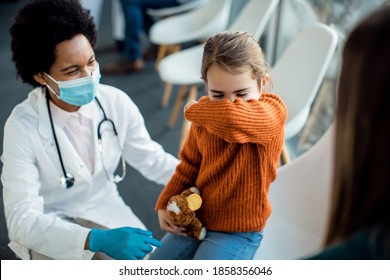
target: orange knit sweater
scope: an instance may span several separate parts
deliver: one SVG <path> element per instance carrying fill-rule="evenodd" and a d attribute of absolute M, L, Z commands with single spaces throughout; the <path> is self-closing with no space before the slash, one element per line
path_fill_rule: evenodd
<path fill-rule="evenodd" d="M 222 101 L 210 101 L 208 97 L 202 97 L 197 104 L 192 105 L 185 113 L 185 117 L 192 123 L 188 137 L 180 154 L 181 161 L 171 179 L 158 198 L 156 209 L 165 209 L 168 199 L 172 196 L 181 192 L 188 187 L 195 186 L 199 188 L 203 201 L 201 208 L 195 213 L 208 230 L 230 232 L 259 231 L 263 228 L 271 212 L 271 206 L 267 196 L 270 184 L 276 177 L 276 170 L 284 140 L 284 126 L 287 114 L 287 110 L 284 103 L 277 95 L 269 93 L 263 93 L 260 99 L 247 102 L 237 99 L 233 102 L 226 99 Z"/>

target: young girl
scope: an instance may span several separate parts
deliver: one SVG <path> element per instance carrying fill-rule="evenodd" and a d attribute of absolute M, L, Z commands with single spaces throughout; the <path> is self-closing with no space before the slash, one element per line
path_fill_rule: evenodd
<path fill-rule="evenodd" d="M 163 247 L 158 249 L 152 254 L 151 259 L 251 259 L 259 246 L 263 235 L 262 231 L 271 212 L 271 206 L 267 196 L 270 184 L 276 177 L 276 170 L 284 139 L 284 127 L 287 111 L 283 102 L 277 95 L 264 92 L 269 79 L 267 63 L 258 44 L 249 34 L 242 32 L 222 32 L 208 39 L 204 49 L 202 65 L 202 75 L 207 91 L 207 96 L 202 97 L 198 102 L 191 102 L 186 106 L 185 117 L 192 123 L 188 137 L 180 154 L 181 161 L 170 181 L 161 194 L 156 204 L 161 228 L 169 233 L 162 239 Z M 196 214 L 208 231 L 205 239 L 200 242 L 184 235 L 183 228 L 177 228 L 167 218 L 165 208 L 169 198 L 194 185 L 200 190 L 203 200 L 203 204 Z"/>

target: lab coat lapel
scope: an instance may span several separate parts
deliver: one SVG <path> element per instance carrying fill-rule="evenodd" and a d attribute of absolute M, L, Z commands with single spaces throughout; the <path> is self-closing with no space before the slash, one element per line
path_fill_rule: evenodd
<path fill-rule="evenodd" d="M 92 177 L 90 172 L 88 168 L 82 160 L 63 130 L 57 129 L 56 131 L 60 149 L 66 171 L 74 176 L 77 184 L 77 178 L 80 176 L 84 178 L 90 186 L 92 183 Z"/>
<path fill-rule="evenodd" d="M 48 112 L 44 90 L 43 88 L 42 93 L 43 94 L 38 94 L 38 104 L 39 122 L 38 126 L 40 136 L 41 136 L 44 145 L 48 143 L 51 144 L 51 142 L 54 142 L 53 136 L 52 134 L 50 121 Z"/>
<path fill-rule="evenodd" d="M 62 168 L 60 166 L 59 159 L 53 135 L 51 128 L 50 120 L 47 108 L 45 93 L 45 89 L 43 87 L 41 91 L 37 96 L 38 100 L 38 112 L 39 116 L 38 129 L 41 139 L 40 138 L 45 153 L 46 153 L 48 159 L 52 161 L 53 163 L 51 166 L 58 168 Z"/>
<path fill-rule="evenodd" d="M 95 159 L 94 166 L 95 166 L 94 170 L 94 174 L 99 173 L 102 169 L 103 168 L 102 163 L 101 156 L 99 152 L 98 145 L 98 141 L 97 132 L 98 126 L 101 120 L 103 120 L 103 115 L 100 108 L 99 107 L 95 100 L 94 101 L 93 119 L 93 137 L 95 145 L 94 144 Z M 100 102 L 101 101 L 102 103 L 102 98 L 98 96 Z M 102 104 L 102 105 L 104 109 L 104 104 Z"/>
<path fill-rule="evenodd" d="M 77 184 L 77 178 L 81 177 L 91 185 L 92 183 L 92 177 L 88 169 L 83 162 L 75 149 L 62 129 L 59 128 L 54 124 L 55 131 L 57 138 L 62 158 L 65 168 L 66 172 L 72 174 L 75 178 Z M 53 133 L 51 127 L 49 116 L 47 108 L 46 99 L 44 94 L 39 94 L 38 97 L 39 119 L 39 132 L 41 136 L 44 149 L 50 159 L 59 160 L 59 158 L 55 144 Z"/>

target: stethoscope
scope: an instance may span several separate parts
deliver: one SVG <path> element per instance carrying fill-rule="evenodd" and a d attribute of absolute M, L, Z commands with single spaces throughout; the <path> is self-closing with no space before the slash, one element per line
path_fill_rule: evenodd
<path fill-rule="evenodd" d="M 124 158 L 119 140 L 118 134 L 114 122 L 110 119 L 108 119 L 102 106 L 97 97 L 95 97 L 95 101 L 96 101 L 101 110 L 103 115 L 103 119 L 99 123 L 97 128 L 98 148 L 100 155 L 102 160 L 103 168 L 108 179 L 109 180 L 114 183 L 118 183 L 124 179 L 126 175 L 126 163 Z M 113 175 L 108 174 L 108 172 L 104 163 L 103 157 L 103 153 L 102 136 L 100 131 L 102 126 L 105 122 L 110 123 L 114 132 L 118 145 L 121 151 L 121 156 L 122 174 L 121 176 L 117 175 Z M 66 172 L 63 161 L 55 131 L 50 107 L 49 103 L 50 97 L 49 93 L 46 90 L 46 100 L 49 116 L 51 127 L 57 150 L 61 166 L 64 176 L 60 177 L 60 184 L 65 188 L 69 188 L 73 186 L 75 181 L 74 176 Z"/>

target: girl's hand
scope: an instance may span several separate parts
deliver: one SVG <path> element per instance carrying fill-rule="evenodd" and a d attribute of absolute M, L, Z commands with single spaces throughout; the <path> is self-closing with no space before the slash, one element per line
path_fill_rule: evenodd
<path fill-rule="evenodd" d="M 158 210 L 158 215 L 160 227 L 164 231 L 183 236 L 184 236 L 188 235 L 187 234 L 183 232 L 187 229 L 185 228 L 176 226 L 170 221 L 167 215 L 166 210 Z"/>
<path fill-rule="evenodd" d="M 191 106 L 194 104 L 199 103 L 195 100 L 191 100 L 189 101 L 188 101 L 186 105 L 184 107 L 184 112 Z"/>

